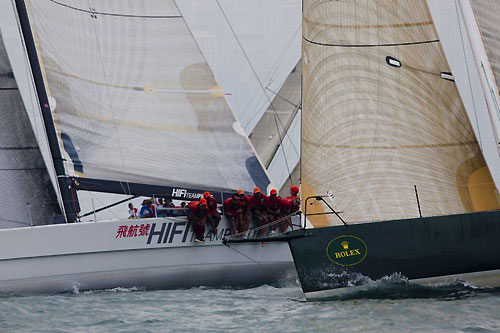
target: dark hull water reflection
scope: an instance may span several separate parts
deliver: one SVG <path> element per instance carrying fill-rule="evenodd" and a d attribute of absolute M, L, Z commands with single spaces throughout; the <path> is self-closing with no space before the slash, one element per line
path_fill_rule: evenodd
<path fill-rule="evenodd" d="M 314 331 L 466 331 L 491 332 L 500 331 L 500 289 L 482 289 L 460 283 L 437 287 L 423 287 L 409 283 L 404 279 L 393 276 L 373 283 L 363 290 L 350 292 L 330 301 L 306 302 L 299 287 L 294 285 L 280 288 L 268 286 L 242 290 L 197 288 L 188 290 L 146 291 L 136 288 L 118 288 L 102 291 L 79 292 L 75 289 L 73 294 L 37 296 L 0 294 L 0 331 L 45 332 L 81 332 L 118 331 L 122 332 L 211 331 L 233 330 L 253 332 L 258 331 L 281 331 L 285 332 Z"/>

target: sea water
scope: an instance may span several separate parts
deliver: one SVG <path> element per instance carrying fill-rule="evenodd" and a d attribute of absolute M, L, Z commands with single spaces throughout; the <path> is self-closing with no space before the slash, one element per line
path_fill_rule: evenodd
<path fill-rule="evenodd" d="M 167 290 L 147 291 L 140 288 L 117 288 L 109 290 L 80 292 L 76 287 L 72 293 L 53 295 L 16 295 L 0 294 L 0 332 L 197 332 L 233 330 L 239 332 L 292 332 L 355 331 L 392 332 L 407 331 L 427 332 L 431 331 L 500 332 L 500 289 L 478 288 L 461 283 L 435 287 L 423 287 L 409 283 L 405 279 L 393 278 L 378 280 L 363 291 L 351 292 L 332 300 L 317 302 L 306 302 L 300 288 L 295 283 L 279 286 L 264 286 L 248 289 L 225 289 L 197 288 L 185 290 Z"/>

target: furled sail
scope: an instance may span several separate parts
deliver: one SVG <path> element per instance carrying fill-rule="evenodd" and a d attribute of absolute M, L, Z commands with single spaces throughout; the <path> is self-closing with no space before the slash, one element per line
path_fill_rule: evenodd
<path fill-rule="evenodd" d="M 217 84 L 174 1 L 164 0 L 135 1 L 131 0 L 103 1 L 32 0 L 26 1 L 40 62 L 61 149 L 66 160 L 66 172 L 77 179 L 77 184 L 92 185 L 92 190 L 135 194 L 133 189 L 140 189 L 143 195 L 151 184 L 151 194 L 166 186 L 200 189 L 229 190 L 240 188 L 250 190 L 256 185 L 266 188 L 269 181 L 249 142 L 226 101 L 224 92 Z"/>
<path fill-rule="evenodd" d="M 333 192 L 335 209 L 342 211 L 346 222 L 363 222 L 419 217 L 419 211 L 415 189 L 416 184 L 422 215 L 427 216 L 470 212 L 475 210 L 469 184 L 472 173 L 484 167 L 485 163 L 448 67 L 425 0 L 387 0 L 330 1 L 308 0 L 304 2 L 303 25 L 303 110 L 302 137 L 302 188 L 303 196 Z M 337 218 L 331 217 L 330 223 L 338 223 Z"/>
<path fill-rule="evenodd" d="M 7 54 L 1 32 L 0 33 L 0 164 L 0 229 L 49 224 L 64 221 L 46 168 L 44 163 L 19 92 Z"/>

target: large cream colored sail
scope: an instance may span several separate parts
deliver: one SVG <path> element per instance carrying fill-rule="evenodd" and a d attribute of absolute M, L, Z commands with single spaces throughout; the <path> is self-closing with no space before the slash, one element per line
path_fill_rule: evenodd
<path fill-rule="evenodd" d="M 427 216 L 463 213 L 476 210 L 468 187 L 471 174 L 486 166 L 454 82 L 444 80 L 440 74 L 449 70 L 425 0 L 360 0 L 338 1 L 305 0 L 303 22 L 303 110 L 302 137 L 302 185 L 303 197 L 330 191 L 334 194 L 334 205 L 347 222 L 364 222 L 418 217 L 419 213 L 414 185 L 417 186 L 422 215 Z M 387 57 L 395 58 L 394 67 L 388 64 Z M 335 217 L 331 217 L 329 224 L 339 223 Z"/>

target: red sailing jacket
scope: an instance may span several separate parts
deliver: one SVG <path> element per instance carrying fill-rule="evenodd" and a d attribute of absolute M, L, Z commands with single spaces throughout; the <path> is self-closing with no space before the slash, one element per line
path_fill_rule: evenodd
<path fill-rule="evenodd" d="M 280 211 L 282 206 L 282 199 L 278 196 L 268 196 L 266 200 L 266 205 L 269 211 L 270 210 L 274 212 L 279 211 Z"/>
<path fill-rule="evenodd" d="M 294 200 L 298 197 L 295 195 L 291 195 L 282 200 L 282 208 L 289 214 L 295 212 L 297 212 L 300 208 L 300 202 L 301 201 L 297 202 Z"/>
<path fill-rule="evenodd" d="M 207 210 L 203 211 L 202 212 L 199 208 L 199 201 L 191 201 L 190 203 L 189 201 L 188 207 L 191 213 L 199 217 L 202 217 L 207 215 Z"/>
<path fill-rule="evenodd" d="M 217 200 L 212 196 L 205 200 L 207 200 L 208 215 L 212 215 L 213 216 L 217 215 Z"/>
<path fill-rule="evenodd" d="M 266 202 L 268 197 L 264 194 L 261 193 L 260 198 L 258 198 L 254 193 L 249 199 L 250 207 L 251 209 L 255 209 L 260 211 L 264 211 L 267 209 Z"/>
<path fill-rule="evenodd" d="M 242 211 L 237 211 L 241 209 L 242 209 L 241 202 L 240 204 L 239 200 L 234 200 L 233 198 L 229 198 L 224 201 L 224 204 L 225 214 L 232 217 L 240 215 Z"/>

